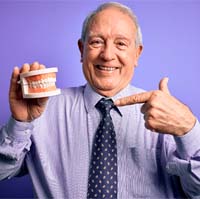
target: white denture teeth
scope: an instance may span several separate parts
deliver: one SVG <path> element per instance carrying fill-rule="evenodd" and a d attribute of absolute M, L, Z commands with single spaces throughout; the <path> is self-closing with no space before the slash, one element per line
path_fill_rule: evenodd
<path fill-rule="evenodd" d="M 33 81 L 29 82 L 28 85 L 30 88 L 47 88 L 53 86 L 55 86 L 56 78 L 50 77 L 40 80 L 36 81 Z"/>

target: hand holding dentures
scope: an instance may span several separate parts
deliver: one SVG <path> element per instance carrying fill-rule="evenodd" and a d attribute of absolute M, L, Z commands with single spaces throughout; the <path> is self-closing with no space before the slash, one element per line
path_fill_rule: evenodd
<path fill-rule="evenodd" d="M 37 61 L 32 64 L 24 64 L 21 69 L 15 67 L 12 74 L 10 86 L 9 99 L 12 115 L 16 120 L 29 122 L 37 118 L 41 115 L 45 108 L 45 106 L 49 96 L 60 94 L 60 89 L 57 89 L 55 84 L 56 80 L 56 76 L 55 72 L 57 72 L 57 68 L 46 68 L 43 64 L 39 64 Z"/>

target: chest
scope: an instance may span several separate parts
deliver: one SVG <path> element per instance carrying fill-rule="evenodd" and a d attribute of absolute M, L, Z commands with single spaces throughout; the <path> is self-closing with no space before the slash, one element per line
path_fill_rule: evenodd
<path fill-rule="evenodd" d="M 43 178 L 49 178 L 51 177 L 55 184 L 60 184 L 63 190 L 70 190 L 68 194 L 73 198 L 74 194 L 77 196 L 85 196 L 87 191 L 87 185 L 90 156 L 92 148 L 93 139 L 97 128 L 101 118 L 97 111 L 87 113 L 84 109 L 76 108 L 73 111 L 63 110 L 55 117 L 51 118 L 51 114 L 48 114 L 41 118 L 36 127 L 33 134 L 33 145 L 32 156 L 34 160 L 39 162 L 40 167 L 43 171 Z M 143 196 L 144 192 L 143 188 L 145 185 L 148 189 L 145 192 L 148 196 L 150 191 L 152 182 L 159 184 L 159 177 L 157 173 L 162 161 L 159 157 L 161 157 L 161 150 L 162 140 L 159 140 L 158 136 L 153 136 L 145 130 L 143 121 L 139 119 L 140 118 L 133 110 L 122 116 L 112 113 L 111 114 L 115 129 L 117 138 L 118 164 L 118 182 L 120 198 L 129 198 L 129 196 Z"/>

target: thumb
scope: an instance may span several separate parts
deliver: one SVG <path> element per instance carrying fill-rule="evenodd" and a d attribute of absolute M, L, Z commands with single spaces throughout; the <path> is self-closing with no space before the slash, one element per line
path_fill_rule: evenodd
<path fill-rule="evenodd" d="M 165 77 L 161 79 L 159 83 L 159 90 L 160 90 L 170 95 L 170 92 L 168 88 L 168 84 L 169 78 L 167 77 Z"/>

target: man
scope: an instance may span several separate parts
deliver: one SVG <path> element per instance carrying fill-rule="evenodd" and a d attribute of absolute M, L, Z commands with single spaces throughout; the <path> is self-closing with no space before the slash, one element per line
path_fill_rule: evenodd
<path fill-rule="evenodd" d="M 168 78 L 163 78 L 159 84 L 159 90 L 147 92 L 129 85 L 142 50 L 142 43 L 140 29 L 135 16 L 127 7 L 117 3 L 107 3 L 102 5 L 90 15 L 86 19 L 83 25 L 82 38 L 77 42 L 81 53 L 81 60 L 85 77 L 88 83 L 84 86 L 65 89 L 60 96 L 30 100 L 24 100 L 21 95 L 21 88 L 17 83 L 20 73 L 40 69 L 46 67 L 36 62 L 30 65 L 25 63 L 21 69 L 15 67 L 12 74 L 10 90 L 10 105 L 12 116 L 7 125 L 1 129 L 0 162 L 0 178 L 3 179 L 28 172 L 31 177 L 37 197 L 42 198 L 116 198 L 200 198 L 200 127 L 199 123 L 188 107 L 183 104 L 170 94 L 167 84 Z M 100 165 L 93 167 L 96 163 L 93 159 L 96 137 L 101 136 L 95 132 L 104 133 L 102 129 L 107 127 L 99 125 L 102 117 L 109 127 L 115 140 L 116 144 L 112 150 L 117 152 L 117 161 L 111 165 L 109 172 L 116 168 L 114 173 L 116 180 L 112 181 L 113 177 L 104 176 L 92 185 L 94 181 L 92 172 L 100 174 L 104 172 Z M 111 109 L 105 118 L 97 108 L 98 101 L 103 98 L 109 99 Z M 108 178 L 106 182 L 102 182 L 104 178 Z M 110 161 L 116 157 L 115 153 Z M 104 159 L 110 158 L 108 154 Z M 108 170 L 104 170 L 109 175 Z M 93 176 L 98 178 L 98 174 Z"/>

